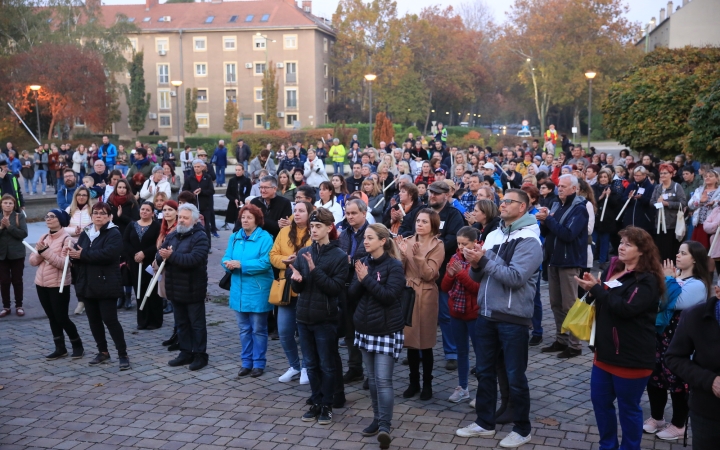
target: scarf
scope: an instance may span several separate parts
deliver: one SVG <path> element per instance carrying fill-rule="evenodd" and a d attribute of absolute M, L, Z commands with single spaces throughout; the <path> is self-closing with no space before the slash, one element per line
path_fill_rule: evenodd
<path fill-rule="evenodd" d="M 461 282 L 456 279 L 454 279 L 452 289 L 448 292 L 449 302 L 451 310 L 459 314 L 464 314 L 467 309 L 465 289 Z M 465 260 L 462 255 L 462 251 L 458 250 L 456 254 L 451 259 L 449 263 L 453 263 L 453 260 L 458 260 L 462 267 L 462 271 L 466 271 L 471 264 Z"/>
<path fill-rule="evenodd" d="M 402 220 L 398 221 L 400 222 L 393 223 L 392 222 L 391 227 L 390 231 L 394 234 L 397 234 L 401 225 L 402 225 Z M 413 205 L 412 204 L 407 206 L 401 205 L 403 204 L 398 203 L 403 209 L 406 215 L 409 212 Z"/>
<path fill-rule="evenodd" d="M 108 199 L 116 208 L 121 206 L 125 204 L 127 202 L 128 196 L 129 195 L 122 195 L 122 196 L 115 193 L 112 193 L 116 195 L 111 195 L 109 199 Z"/>

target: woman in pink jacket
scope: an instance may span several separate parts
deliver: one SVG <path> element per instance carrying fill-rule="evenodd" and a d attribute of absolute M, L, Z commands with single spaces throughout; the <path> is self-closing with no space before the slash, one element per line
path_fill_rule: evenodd
<path fill-rule="evenodd" d="M 70 291 L 71 277 L 69 269 L 63 281 L 62 276 L 65 259 L 62 255 L 63 247 L 70 244 L 71 239 L 64 227 L 69 226 L 70 218 L 68 213 L 59 209 L 54 209 L 45 214 L 45 223 L 50 231 L 38 239 L 36 246 L 37 253 L 30 254 L 30 265 L 37 267 L 35 282 L 39 300 L 48 318 L 55 345 L 55 351 L 46 356 L 46 360 L 54 360 L 68 355 L 63 332 L 67 334 L 72 346 L 72 359 L 78 359 L 84 355 L 84 349 L 76 327 L 69 317 L 68 310 L 70 299 Z M 64 285 L 63 292 L 60 292 L 60 285 Z"/>
<path fill-rule="evenodd" d="M 708 255 L 715 263 L 716 270 L 720 275 L 720 241 L 713 246 L 713 241 L 715 240 L 717 235 L 715 234 L 720 226 L 720 204 L 714 207 L 703 224 L 703 229 L 710 237 L 710 249 L 712 250 Z"/>

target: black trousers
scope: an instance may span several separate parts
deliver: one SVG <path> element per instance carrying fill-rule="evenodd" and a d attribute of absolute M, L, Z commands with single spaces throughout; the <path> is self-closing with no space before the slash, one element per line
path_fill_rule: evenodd
<path fill-rule="evenodd" d="M 106 298 L 102 299 L 78 297 L 78 300 L 84 302 L 86 313 L 91 331 L 100 353 L 108 353 L 108 346 L 105 334 L 106 327 L 115 345 L 119 357 L 127 356 L 127 348 L 122 327 L 118 320 L 116 302 L 117 304 L 117 298 Z"/>
<path fill-rule="evenodd" d="M 203 216 L 205 225 L 204 226 L 207 237 L 210 243 L 212 238 L 211 233 L 212 230 L 215 229 L 215 215 L 213 209 L 203 209 L 205 210 L 200 210 L 200 214 Z"/>
<path fill-rule="evenodd" d="M 344 311 L 345 325 L 344 333 L 346 346 L 349 358 L 348 361 L 348 370 L 361 372 L 363 371 L 362 362 L 362 354 L 358 347 L 353 345 L 354 341 L 355 328 L 353 318 L 357 305 L 357 304 L 348 301 Z"/>
<path fill-rule="evenodd" d="M 188 354 L 200 354 L 207 358 L 206 348 L 207 346 L 207 333 L 205 303 L 201 302 L 188 304 L 176 302 L 171 300 L 174 310 L 174 317 L 178 335 L 179 346 L 181 351 Z"/>
<path fill-rule="evenodd" d="M 692 450 L 717 450 L 720 439 L 720 420 L 716 419 L 710 419 L 692 412 L 690 414 L 690 424 L 692 431 Z"/>
<path fill-rule="evenodd" d="M 72 342 L 79 341 L 80 338 L 76 327 L 69 317 L 68 311 L 70 299 L 70 286 L 66 286 L 63 293 L 59 293 L 59 286 L 55 288 L 36 286 L 36 288 L 39 300 L 48 318 L 53 337 L 57 346 L 61 348 L 65 348 L 64 339 L 64 332 Z"/>
<path fill-rule="evenodd" d="M 669 393 L 672 400 L 672 406 L 673 414 L 671 422 L 678 428 L 684 428 L 689 412 L 688 399 L 688 394 L 684 393 Z M 647 389 L 648 397 L 650 402 L 651 416 L 657 420 L 662 420 L 664 416 L 664 411 L 667 403 L 668 391 L 648 384 Z"/>
<path fill-rule="evenodd" d="M 2 297 L 3 307 L 9 309 L 11 304 L 10 293 L 10 287 L 13 286 L 16 308 L 22 307 L 24 290 L 23 287 L 23 277 L 25 258 L 9 259 L 0 260 L 0 294 Z"/>
<path fill-rule="evenodd" d="M 162 299 L 159 295 L 157 289 L 157 283 L 148 299 L 143 310 L 139 310 L 152 278 L 150 274 L 144 270 L 142 271 L 141 284 L 141 291 L 137 293 L 138 264 L 133 262 L 128 264 L 133 283 L 133 289 L 135 290 L 137 314 L 137 323 L 139 329 L 153 328 L 153 329 L 162 327 L 163 323 L 163 304 Z"/>
<path fill-rule="evenodd" d="M 431 349 L 423 349 L 421 350 L 408 348 L 407 353 L 410 372 L 410 383 L 419 382 L 420 378 L 420 374 L 419 370 L 420 364 L 420 356 L 422 351 L 423 381 L 424 383 L 428 383 L 433 379 L 432 372 L 434 361 L 434 357 Z"/>

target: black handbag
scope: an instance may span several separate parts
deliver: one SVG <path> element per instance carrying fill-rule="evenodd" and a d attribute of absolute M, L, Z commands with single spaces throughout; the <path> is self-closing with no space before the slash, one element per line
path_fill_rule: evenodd
<path fill-rule="evenodd" d="M 231 279 L 232 273 L 230 272 L 226 272 L 219 282 L 219 284 L 218 284 L 221 289 L 229 291 L 231 288 Z"/>
<path fill-rule="evenodd" d="M 412 327 L 412 319 L 415 302 L 415 292 L 413 288 L 407 285 L 403 290 L 401 297 L 401 304 L 402 312 L 404 320 L 406 326 Z"/>

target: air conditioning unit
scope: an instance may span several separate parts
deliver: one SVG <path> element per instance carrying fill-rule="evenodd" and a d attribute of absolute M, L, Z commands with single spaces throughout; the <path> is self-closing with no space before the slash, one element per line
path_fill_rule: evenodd
<path fill-rule="evenodd" d="M 283 112 L 278 112 L 277 115 L 278 118 L 283 118 L 285 117 L 285 113 Z"/>
<path fill-rule="evenodd" d="M 280 69 L 284 67 L 284 63 L 280 62 L 276 64 L 276 68 Z"/>
<path fill-rule="evenodd" d="M 164 50 L 159 50 L 159 52 L 158 52 L 160 56 L 166 56 L 167 52 Z"/>
<path fill-rule="evenodd" d="M 171 16 L 163 16 L 163 21 L 166 22 L 171 22 Z"/>
<path fill-rule="evenodd" d="M 253 65 L 252 63 L 245 63 L 245 68 L 248 69 L 252 69 Z"/>
<path fill-rule="evenodd" d="M 157 114 L 155 113 L 149 113 L 148 115 L 149 119 L 153 120 L 157 119 Z"/>
<path fill-rule="evenodd" d="M 176 91 L 170 91 L 170 96 L 172 97 L 176 97 L 177 95 Z"/>

